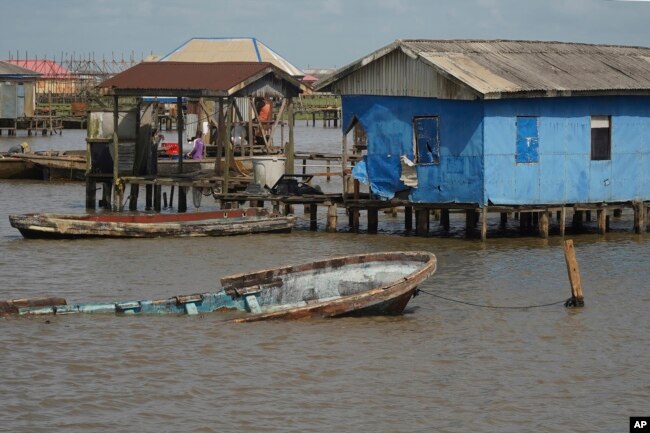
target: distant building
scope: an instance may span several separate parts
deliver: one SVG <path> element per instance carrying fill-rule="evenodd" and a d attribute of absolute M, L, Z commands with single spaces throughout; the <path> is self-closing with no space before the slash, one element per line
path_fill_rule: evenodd
<path fill-rule="evenodd" d="M 168 54 L 162 57 L 159 61 L 198 62 L 269 62 L 293 77 L 300 78 L 306 74 L 256 38 L 192 38 Z"/>
<path fill-rule="evenodd" d="M 398 196 L 415 203 L 466 203 L 480 206 L 503 205 L 540 205 L 615 202 L 650 199 L 650 48 L 553 42 L 484 40 L 398 40 L 342 68 L 316 84 L 316 91 L 329 91 L 342 95 L 343 127 L 346 134 L 359 122 L 367 133 L 368 146 L 365 164 L 354 170 L 359 177 L 368 179 L 373 191 L 386 198 Z"/>
<path fill-rule="evenodd" d="M 42 95 L 50 93 L 58 95 L 63 94 L 75 94 L 77 90 L 77 84 L 75 76 L 68 70 L 59 64 L 52 60 L 42 59 L 12 59 L 7 62 L 30 70 L 39 74 L 39 78 L 36 84 L 36 91 L 37 95 Z"/>
<path fill-rule="evenodd" d="M 35 82 L 39 78 L 40 74 L 28 69 L 6 62 L 0 61 L 0 119 L 14 119 L 34 116 L 35 106 Z"/>

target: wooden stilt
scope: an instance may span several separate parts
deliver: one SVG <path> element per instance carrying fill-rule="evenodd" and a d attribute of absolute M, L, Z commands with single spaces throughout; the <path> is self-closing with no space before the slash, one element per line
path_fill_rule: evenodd
<path fill-rule="evenodd" d="M 168 207 L 168 200 L 167 193 L 165 192 L 162 193 L 163 203 L 163 209 L 167 209 Z"/>
<path fill-rule="evenodd" d="M 638 234 L 642 232 L 642 228 L 644 224 L 644 207 L 642 202 L 633 202 L 634 216 L 634 232 Z"/>
<path fill-rule="evenodd" d="M 86 203 L 85 205 L 86 209 L 96 209 L 96 193 L 97 189 L 95 180 L 86 177 Z"/>
<path fill-rule="evenodd" d="M 160 185 L 154 185 L 153 190 L 153 207 L 155 212 L 160 212 L 161 210 L 161 204 L 162 186 Z"/>
<path fill-rule="evenodd" d="M 129 210 L 132 211 L 136 211 L 137 209 L 137 204 L 139 192 L 139 184 L 131 184 L 131 188 L 129 198 Z"/>
<path fill-rule="evenodd" d="M 563 206 L 559 212 L 560 216 L 559 217 L 559 222 L 560 236 L 564 237 L 565 236 L 566 226 L 566 207 Z"/>
<path fill-rule="evenodd" d="M 565 307 L 575 308 L 576 307 L 584 307 L 584 299 L 581 284 L 581 279 L 578 264 L 576 258 L 573 240 L 569 239 L 564 241 L 564 249 L 568 275 L 571 287 L 571 297 L 565 303 Z"/>
<path fill-rule="evenodd" d="M 186 187 L 180 186 L 179 185 L 178 192 L 178 210 L 177 208 L 178 213 L 183 213 L 187 211 L 187 206 Z"/>
<path fill-rule="evenodd" d="M 170 189 L 169 207 L 169 208 L 173 208 L 174 195 L 175 189 L 175 185 L 172 185 Z"/>
<path fill-rule="evenodd" d="M 153 201 L 152 196 L 153 198 L 153 185 L 149 184 L 148 183 L 145 187 L 145 211 L 146 209 L 148 211 L 152 209 L 152 205 Z"/>
<path fill-rule="evenodd" d="M 597 212 L 598 229 L 598 233 L 602 235 L 606 234 L 607 228 L 606 219 L 607 221 L 607 213 L 606 209 L 598 209 Z"/>
<path fill-rule="evenodd" d="M 481 209 L 481 216 L 480 214 L 481 222 L 481 239 L 483 242 L 486 241 L 487 237 L 487 226 L 488 214 L 488 210 L 487 206 L 486 206 Z"/>
<path fill-rule="evenodd" d="M 377 233 L 378 229 L 378 208 L 374 207 L 370 207 L 372 208 L 368 208 L 367 212 L 368 224 L 368 233 L 372 233 L 373 234 Z"/>
<path fill-rule="evenodd" d="M 465 211 L 466 221 L 465 226 L 465 230 L 467 236 L 475 226 L 475 213 L 474 209 L 469 209 Z"/>
<path fill-rule="evenodd" d="M 501 212 L 500 215 L 500 228 L 503 229 L 501 230 L 506 229 L 507 225 L 508 217 L 508 213 L 504 212 Z"/>
<path fill-rule="evenodd" d="M 421 236 L 428 236 L 429 230 L 429 209 L 422 209 L 420 208 L 415 210 L 416 220 L 416 235 Z"/>
<path fill-rule="evenodd" d="M 544 239 L 548 239 L 549 235 L 549 217 L 548 212 L 544 211 L 540 213 L 539 214 L 539 230 L 540 236 Z"/>
<path fill-rule="evenodd" d="M 411 231 L 413 227 L 413 210 L 412 206 L 405 206 L 404 208 L 405 222 L 405 230 L 407 231 Z"/>
<path fill-rule="evenodd" d="M 441 213 L 440 224 L 442 226 L 445 231 L 449 231 L 450 227 L 450 214 L 449 209 L 441 209 Z"/>
<path fill-rule="evenodd" d="M 337 209 L 336 204 L 329 203 L 328 206 L 328 216 L 326 230 L 328 232 L 336 232 L 337 220 Z"/>
<path fill-rule="evenodd" d="M 646 204 L 645 202 L 646 210 L 646 231 L 649 232 L 650 232 L 650 207 L 647 202 Z"/>
<path fill-rule="evenodd" d="M 310 225 L 310 230 L 313 231 L 317 231 L 317 203 L 313 203 L 309 205 Z"/>

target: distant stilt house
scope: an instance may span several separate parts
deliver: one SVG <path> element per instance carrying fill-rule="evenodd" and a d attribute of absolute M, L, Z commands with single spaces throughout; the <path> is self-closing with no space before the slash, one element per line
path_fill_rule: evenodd
<path fill-rule="evenodd" d="M 35 113 L 35 91 L 36 81 L 40 76 L 40 74 L 25 68 L 20 67 L 7 62 L 0 62 L 0 134 L 5 131 L 10 135 L 15 135 L 18 120 L 20 119 L 33 117 Z"/>
<path fill-rule="evenodd" d="M 317 84 L 316 90 L 342 94 L 343 128 L 345 135 L 358 123 L 366 130 L 368 146 L 364 164 L 355 168 L 355 177 L 368 181 L 373 192 L 386 199 L 397 197 L 413 203 L 453 203 L 475 205 L 479 208 L 494 206 L 530 206 L 545 207 L 590 204 L 641 202 L 650 200 L 650 48 L 553 42 L 482 40 L 399 40 L 348 65 Z"/>

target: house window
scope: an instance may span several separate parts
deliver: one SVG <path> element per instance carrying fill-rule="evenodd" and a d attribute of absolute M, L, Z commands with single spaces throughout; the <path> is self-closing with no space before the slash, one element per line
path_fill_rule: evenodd
<path fill-rule="evenodd" d="M 539 148 L 538 125 L 538 117 L 532 116 L 518 116 L 516 122 L 516 163 L 539 163 Z"/>
<path fill-rule="evenodd" d="M 611 116 L 591 116 L 591 160 L 611 160 Z"/>
<path fill-rule="evenodd" d="M 439 127 L 439 119 L 436 115 L 432 117 L 418 117 L 414 118 L 414 146 L 415 162 L 422 164 L 432 163 L 436 164 L 440 162 Z"/>

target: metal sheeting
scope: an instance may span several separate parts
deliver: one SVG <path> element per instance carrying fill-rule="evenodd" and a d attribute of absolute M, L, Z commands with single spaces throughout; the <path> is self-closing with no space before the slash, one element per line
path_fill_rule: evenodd
<path fill-rule="evenodd" d="M 25 68 L 8 62 L 0 61 L 0 79 L 11 78 L 30 79 L 34 79 L 38 78 L 41 74 L 30 69 Z"/>
<path fill-rule="evenodd" d="M 182 93 L 186 96 L 229 96 L 234 95 L 249 87 L 256 91 L 265 86 L 285 90 L 288 94 L 290 88 L 296 95 L 300 87 L 300 83 L 270 63 L 244 62 L 199 63 L 189 62 L 154 62 L 152 63 L 141 63 L 101 83 L 99 87 L 110 89 L 118 94 L 144 94 L 150 96 L 171 96 L 177 93 Z"/>
<path fill-rule="evenodd" d="M 271 63 L 292 76 L 304 76 L 303 72 L 267 46 L 254 38 L 193 38 L 160 60 L 165 61 L 204 62 L 266 62 Z"/>
<path fill-rule="evenodd" d="M 317 90 L 331 90 L 344 94 L 363 94 L 363 90 L 372 89 L 375 95 L 429 96 L 440 97 L 440 90 L 419 81 L 420 77 L 415 74 L 416 69 L 407 71 L 396 66 L 390 59 L 395 53 L 403 52 L 405 57 L 430 68 L 429 76 L 437 75 L 468 89 L 487 99 L 517 96 L 548 96 L 585 94 L 598 95 L 634 94 L 645 95 L 650 94 L 650 48 L 640 47 L 533 41 L 475 40 L 399 40 L 341 69 L 318 85 Z M 395 94 L 392 86 L 383 88 L 376 85 L 377 81 L 399 79 L 401 82 L 395 87 L 403 92 Z M 451 99 L 462 99 L 451 93 Z"/>
<path fill-rule="evenodd" d="M 383 56 L 337 81 L 332 86 L 332 91 L 338 94 L 349 95 L 413 96 L 424 97 L 435 97 L 451 99 L 475 99 L 478 95 L 465 87 L 462 87 L 440 75 L 427 64 L 407 56 L 404 52 L 397 50 Z"/>

